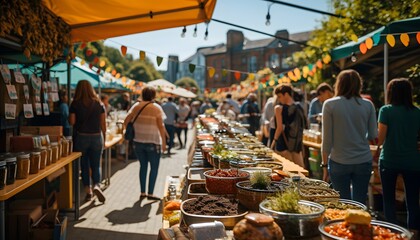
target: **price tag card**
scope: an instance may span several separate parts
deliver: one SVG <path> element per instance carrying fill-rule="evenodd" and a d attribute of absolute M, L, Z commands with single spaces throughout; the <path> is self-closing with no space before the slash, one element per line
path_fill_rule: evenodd
<path fill-rule="evenodd" d="M 38 91 L 36 91 L 35 94 L 35 101 L 37 102 L 41 102 L 40 92 Z"/>
<path fill-rule="evenodd" d="M 41 89 L 42 82 L 40 78 L 39 79 L 36 75 L 32 75 L 31 78 L 32 87 L 36 90 L 40 91 Z"/>
<path fill-rule="evenodd" d="M 0 71 L 3 79 L 6 84 L 10 83 L 11 81 L 11 76 L 10 71 L 7 65 L 3 64 L 1 65 L 0 66 Z"/>
<path fill-rule="evenodd" d="M 48 103 L 44 103 L 42 104 L 43 108 L 44 116 L 49 116 L 50 114 L 49 110 Z"/>
<path fill-rule="evenodd" d="M 17 93 L 16 90 L 15 85 L 6 85 L 8 94 L 10 98 L 11 99 L 13 100 L 18 99 Z"/>
<path fill-rule="evenodd" d="M 51 81 L 51 92 L 58 92 L 58 87 L 57 78 L 53 78 Z"/>
<path fill-rule="evenodd" d="M 49 91 L 48 87 L 48 83 L 50 82 L 42 82 L 42 89 L 44 93 L 47 93 Z"/>
<path fill-rule="evenodd" d="M 32 104 L 23 104 L 24 110 L 24 117 L 27 118 L 33 118 L 34 116 Z"/>
<path fill-rule="evenodd" d="M 16 104 L 10 104 L 6 103 L 5 106 L 5 118 L 8 119 L 15 119 L 16 117 Z"/>
<path fill-rule="evenodd" d="M 14 72 L 15 80 L 18 83 L 25 83 L 26 81 L 23 75 L 20 71 L 21 70 L 16 69 Z"/>
<path fill-rule="evenodd" d="M 29 89 L 28 85 L 24 85 L 23 87 L 24 95 L 26 100 L 29 100 L 30 96 Z"/>
<path fill-rule="evenodd" d="M 35 103 L 35 107 L 36 115 L 42 115 L 42 107 L 41 103 L 37 102 L 39 103 Z"/>
<path fill-rule="evenodd" d="M 49 96 L 52 101 L 54 102 L 58 102 L 59 100 L 59 96 L 57 92 L 52 92 L 48 94 L 51 96 Z"/>

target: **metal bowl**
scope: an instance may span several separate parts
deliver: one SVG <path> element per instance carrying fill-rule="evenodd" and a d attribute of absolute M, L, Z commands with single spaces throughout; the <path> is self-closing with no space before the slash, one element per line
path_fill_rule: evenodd
<path fill-rule="evenodd" d="M 280 182 L 272 181 L 270 185 L 271 189 L 258 189 L 252 188 L 250 181 L 244 181 L 236 183 L 237 191 L 237 198 L 240 204 L 247 208 L 248 210 L 258 212 L 259 208 L 259 204 L 269 196 L 272 196 L 279 192 L 283 192 L 288 185 Z"/>
<path fill-rule="evenodd" d="M 225 216 L 214 216 L 200 215 L 192 214 L 185 212 L 184 208 L 184 204 L 189 201 L 196 200 L 194 199 L 189 199 L 182 202 L 180 207 L 181 211 L 181 218 L 187 226 L 197 223 L 206 223 L 210 222 L 219 221 L 223 223 L 226 229 L 231 230 L 232 230 L 235 225 L 241 220 L 243 219 L 246 214 L 248 214 L 248 211 L 246 211 L 237 215 Z"/>
<path fill-rule="evenodd" d="M 412 239 L 413 235 L 410 231 L 404 228 L 397 225 L 386 222 L 374 220 L 372 220 L 371 223 L 372 226 L 378 226 L 389 229 L 390 230 L 395 233 L 401 234 L 406 240 Z M 319 227 L 319 231 L 321 235 L 322 240 L 344 240 L 344 238 L 341 238 L 337 236 L 332 235 L 328 233 L 324 230 L 326 226 L 329 226 L 340 223 L 344 221 L 345 220 L 342 219 L 338 220 L 333 220 L 326 222 L 322 223 Z"/>
<path fill-rule="evenodd" d="M 322 221 L 325 208 L 321 205 L 313 202 L 301 200 L 298 203 L 298 204 L 307 206 L 312 208 L 315 212 L 308 214 L 301 214 L 280 212 L 272 210 L 267 208 L 267 202 L 269 201 L 265 200 L 259 204 L 259 208 L 261 213 L 271 216 L 275 219 L 275 221 L 281 228 L 286 239 L 287 238 L 291 238 L 310 237 L 319 236 L 318 226 Z"/>

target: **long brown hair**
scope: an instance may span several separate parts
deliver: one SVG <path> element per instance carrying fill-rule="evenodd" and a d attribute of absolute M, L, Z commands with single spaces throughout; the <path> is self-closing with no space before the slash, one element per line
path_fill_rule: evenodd
<path fill-rule="evenodd" d="M 361 97 L 362 81 L 362 79 L 357 71 L 350 69 L 349 70 L 345 70 L 341 71 L 337 77 L 337 79 L 335 85 L 335 96 L 343 96 L 349 99 L 353 97 Z"/>
<path fill-rule="evenodd" d="M 397 105 L 401 105 L 405 106 L 409 108 L 414 108 L 412 96 L 412 85 L 407 78 L 398 78 L 390 81 L 387 86 L 387 102 L 388 104 Z"/>
<path fill-rule="evenodd" d="M 83 103 L 83 105 L 87 107 L 88 106 L 94 101 L 100 102 L 100 101 L 97 95 L 89 81 L 85 80 L 80 80 L 77 85 L 76 88 L 74 97 L 74 101 L 78 101 L 82 103 Z"/>

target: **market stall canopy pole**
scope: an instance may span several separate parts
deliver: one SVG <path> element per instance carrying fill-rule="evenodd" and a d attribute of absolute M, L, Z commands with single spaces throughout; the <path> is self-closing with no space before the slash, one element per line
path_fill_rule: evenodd
<path fill-rule="evenodd" d="M 216 4 L 216 0 L 160 0 L 148 1 L 130 0 L 122 1 L 118 0 L 98 1 L 74 0 L 42 0 L 42 3 L 52 12 L 57 16 L 63 19 L 71 28 L 72 42 L 86 42 L 143 32 L 183 26 L 195 24 L 207 21 L 210 21 Z"/>

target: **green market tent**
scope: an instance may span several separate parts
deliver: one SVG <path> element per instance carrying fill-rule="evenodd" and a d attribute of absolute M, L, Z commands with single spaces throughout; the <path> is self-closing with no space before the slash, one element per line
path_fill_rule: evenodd
<path fill-rule="evenodd" d="M 366 35 L 359 38 L 358 42 L 350 42 L 335 48 L 331 51 L 332 62 L 340 69 L 347 69 L 351 68 L 356 70 L 366 78 L 383 74 L 385 90 L 389 78 L 398 77 L 401 72 L 411 66 L 420 62 L 420 49 L 419 44 L 416 39 L 416 33 L 420 31 L 420 17 L 396 21 L 390 23 Z M 359 45 L 365 41 L 370 36 L 373 41 L 373 47 L 364 54 L 359 51 Z M 409 34 L 410 42 L 407 47 L 402 44 L 398 36 L 404 33 Z M 394 47 L 389 46 L 386 40 L 388 34 L 394 35 L 396 42 Z M 356 57 L 356 61 L 351 60 L 352 56 Z"/>

